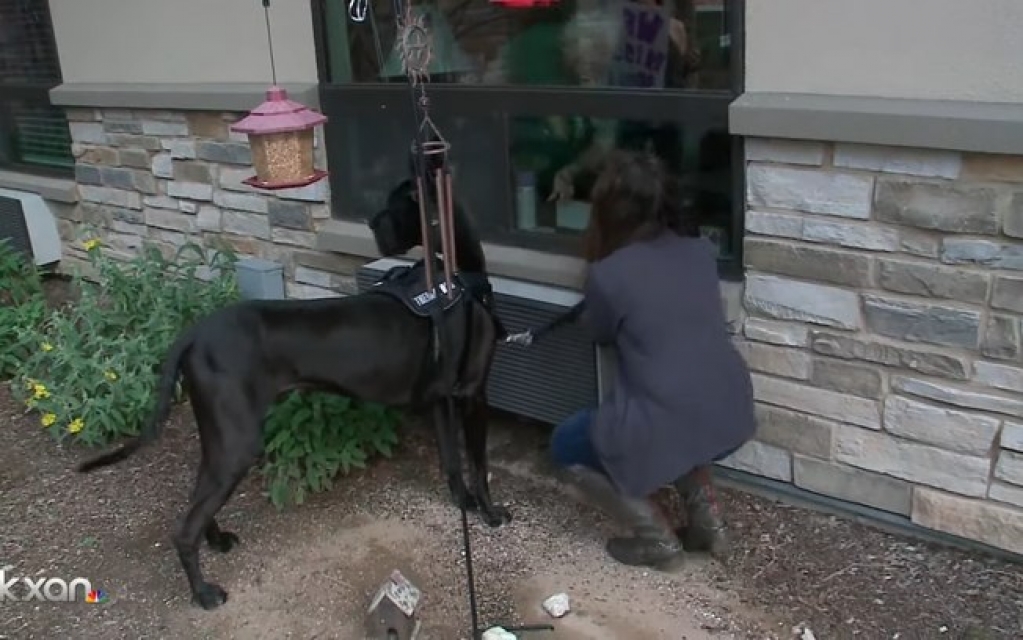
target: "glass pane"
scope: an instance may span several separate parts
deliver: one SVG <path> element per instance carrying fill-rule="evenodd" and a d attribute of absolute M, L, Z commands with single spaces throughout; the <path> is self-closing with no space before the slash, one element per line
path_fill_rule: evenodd
<path fill-rule="evenodd" d="M 438 0 L 434 2 L 416 2 L 412 7 L 413 15 L 422 19 L 433 36 L 433 55 L 429 68 L 431 82 L 495 85 L 570 86 L 729 90 L 730 42 L 728 0 L 566 0 L 545 8 L 511 8 L 485 0 Z M 348 58 L 331 67 L 331 81 L 364 83 L 404 81 L 395 44 L 395 24 L 392 0 L 369 0 L 370 9 L 364 23 L 354 23 L 341 8 L 347 0 L 328 0 L 328 48 L 347 47 Z M 343 15 L 346 28 L 334 23 Z M 330 52 L 331 61 L 343 58 Z"/>
<path fill-rule="evenodd" d="M 61 108 L 19 101 L 0 106 L 0 163 L 7 164 L 11 163 L 44 167 L 66 169 L 73 168 L 74 160 L 71 151 L 71 137 L 65 114 Z"/>
<path fill-rule="evenodd" d="M 722 258 L 729 258 L 735 249 L 731 245 L 732 195 L 732 143 L 727 131 L 720 129 L 702 130 L 677 122 L 668 122 L 592 119 L 568 116 L 513 117 L 510 126 L 515 217 L 506 228 L 528 235 L 581 236 L 589 220 L 590 192 L 604 157 L 615 148 L 646 150 L 657 154 L 683 185 L 684 204 L 699 220 L 702 233 L 718 244 Z"/>
<path fill-rule="evenodd" d="M 0 2 L 0 83 L 5 82 L 17 83 L 22 82 L 45 81 L 59 82 L 61 77 L 58 60 L 45 0 L 22 0 L 18 2 Z"/>
<path fill-rule="evenodd" d="M 335 204 L 345 219 L 364 220 L 384 208 L 389 193 L 410 176 L 409 151 L 415 131 L 411 116 L 398 114 L 388 110 L 377 110 L 371 113 L 344 113 L 332 118 L 336 124 L 329 125 L 328 140 Z M 444 116 L 437 114 L 433 119 L 441 133 L 453 146 L 449 156 L 455 200 L 476 220 L 495 206 L 496 194 L 503 193 L 500 170 L 495 165 L 503 155 L 500 119 L 496 116 Z"/>

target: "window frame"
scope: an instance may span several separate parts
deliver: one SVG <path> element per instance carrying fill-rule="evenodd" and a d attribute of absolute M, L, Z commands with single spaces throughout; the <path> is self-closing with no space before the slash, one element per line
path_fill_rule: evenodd
<path fill-rule="evenodd" d="M 502 136 L 505 149 L 510 148 L 509 119 L 514 117 L 542 116 L 561 113 L 593 118 L 666 120 L 683 123 L 691 122 L 728 131 L 728 107 L 743 91 L 745 75 L 745 0 L 724 0 L 730 13 L 730 90 L 653 89 L 602 87 L 464 84 L 431 83 L 428 88 L 433 113 L 484 117 L 498 113 L 505 116 Z M 409 87 L 403 82 L 377 83 L 331 83 L 326 16 L 326 0 L 311 0 L 313 4 L 314 35 L 318 72 L 321 110 L 330 118 L 355 110 L 363 113 L 391 108 L 403 114 L 411 127 Z M 493 171 L 506 176 L 494 198 L 501 208 L 494 216 L 476 220 L 482 240 L 492 244 L 571 256 L 576 250 L 571 237 L 499 228 L 495 220 L 514 220 L 514 191 L 511 153 L 507 151 L 494 160 Z M 742 137 L 731 135 L 732 254 L 718 261 L 722 277 L 735 280 L 742 277 L 745 206 L 745 158 Z M 345 161 L 344 132 L 333 129 L 329 120 L 325 127 L 325 145 L 329 167 L 342 167 Z M 331 171 L 332 218 L 350 221 L 354 218 L 340 213 L 338 171 Z"/>
<path fill-rule="evenodd" d="M 12 136 L 16 128 L 11 108 L 14 104 L 23 104 L 27 106 L 56 107 L 51 100 L 49 91 L 63 83 L 62 73 L 50 6 L 48 0 L 40 0 L 39 4 L 45 17 L 45 36 L 48 40 L 56 57 L 57 78 L 45 81 L 8 82 L 0 80 L 0 136 Z M 74 176 L 74 160 L 69 146 L 69 156 L 72 156 L 72 165 L 67 167 L 57 167 L 32 163 L 26 163 L 18 160 L 6 161 L 0 156 L 0 169 L 46 177 L 68 178 Z M 62 108 L 63 120 L 68 126 L 70 135 L 70 125 Z"/>

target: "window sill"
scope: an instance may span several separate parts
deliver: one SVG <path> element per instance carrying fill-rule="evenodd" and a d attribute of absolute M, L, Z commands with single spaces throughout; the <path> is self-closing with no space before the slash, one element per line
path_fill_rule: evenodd
<path fill-rule="evenodd" d="M 527 249 L 484 243 L 483 246 L 491 275 L 568 288 L 577 290 L 581 287 L 584 270 L 584 261 L 578 258 Z M 339 220 L 331 220 L 323 225 L 317 234 L 316 249 L 374 259 L 381 257 L 376 247 L 371 231 L 363 224 Z M 414 259 L 421 256 L 421 250 L 417 248 L 407 256 Z"/>
<path fill-rule="evenodd" d="M 42 197 L 43 199 L 70 204 L 78 203 L 78 192 L 76 182 L 72 179 L 56 178 L 0 169 L 0 188 L 34 193 Z"/>

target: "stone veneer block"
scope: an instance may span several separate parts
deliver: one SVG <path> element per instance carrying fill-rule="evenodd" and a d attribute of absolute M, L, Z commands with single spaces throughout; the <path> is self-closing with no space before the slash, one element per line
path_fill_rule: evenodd
<path fill-rule="evenodd" d="M 755 238 L 746 238 L 744 245 L 744 256 L 746 264 L 760 271 L 797 278 L 806 278 L 829 284 L 857 287 L 868 287 L 872 286 L 871 259 L 868 255 L 851 251 L 793 244 L 789 242 Z"/>
<path fill-rule="evenodd" d="M 999 276 L 995 278 L 991 301 L 991 306 L 994 308 L 1015 312 L 1023 314 L 1023 278 L 1019 278 L 1006 276 Z"/>
<path fill-rule="evenodd" d="M 792 470 L 791 455 L 788 451 L 753 440 L 748 442 L 730 456 L 717 463 L 725 467 L 743 471 L 785 482 L 792 482 Z"/>
<path fill-rule="evenodd" d="M 981 457 L 988 455 L 995 440 L 1000 424 L 999 420 L 989 416 L 941 407 L 890 394 L 884 401 L 883 426 L 885 431 L 907 439 L 937 446 L 950 451 Z"/>
<path fill-rule="evenodd" d="M 805 325 L 761 319 L 752 317 L 746 319 L 744 326 L 744 335 L 748 340 L 781 346 L 791 346 L 806 347 L 809 343 L 808 339 L 809 331 Z"/>
<path fill-rule="evenodd" d="M 788 164 L 819 166 L 823 163 L 825 148 L 825 144 L 821 142 L 811 141 L 756 138 L 746 138 L 745 143 L 745 153 L 747 162 L 766 162 Z"/>
<path fill-rule="evenodd" d="M 903 440 L 884 433 L 840 424 L 835 433 L 834 456 L 835 460 L 855 467 L 898 478 L 914 483 L 938 488 L 973 497 L 985 497 L 987 492 L 990 464 L 989 458 L 973 456 L 952 452 L 930 445 Z"/>
<path fill-rule="evenodd" d="M 1023 183 L 1023 155 L 986 154 L 982 153 L 965 153 L 963 157 L 963 164 L 960 178 L 965 181 L 974 182 L 996 182 Z"/>
<path fill-rule="evenodd" d="M 879 403 L 873 400 L 826 390 L 790 381 L 754 373 L 752 377 L 755 399 L 760 402 L 875 430 L 881 429 L 881 413 Z"/>
<path fill-rule="evenodd" d="M 975 304 L 983 304 L 987 299 L 990 278 L 988 274 L 969 271 L 960 268 L 946 267 L 926 262 L 880 258 L 878 262 L 878 284 L 881 288 L 897 293 L 958 301 Z"/>
<path fill-rule="evenodd" d="M 1013 397 L 991 393 L 983 393 L 944 384 L 934 381 L 911 378 L 903 376 L 892 376 L 890 383 L 891 390 L 963 408 L 1004 414 L 1016 417 L 1023 416 L 1023 398 L 1018 395 Z"/>
<path fill-rule="evenodd" d="M 960 175 L 962 165 L 962 154 L 955 151 L 946 151 L 846 143 L 835 144 L 833 164 L 837 167 L 880 172 L 952 179 Z"/>
<path fill-rule="evenodd" d="M 983 355 L 994 359 L 1018 361 L 1023 351 L 1021 344 L 1021 320 L 1015 317 L 991 314 L 985 324 L 982 335 L 980 351 Z"/>
<path fill-rule="evenodd" d="M 1017 244 L 1010 244 L 979 239 L 955 237 L 947 237 L 942 242 L 940 258 L 943 263 L 958 265 L 970 265 L 1017 271 L 1023 271 L 1023 243 Z"/>
<path fill-rule="evenodd" d="M 996 188 L 949 182 L 918 182 L 900 179 L 879 179 L 874 198 L 874 210 L 876 218 L 880 221 L 913 227 L 957 233 L 994 234 L 999 231 L 999 215 L 1000 205 L 999 192 Z"/>
<path fill-rule="evenodd" d="M 993 481 L 989 490 L 988 497 L 992 500 L 1004 503 L 1018 507 L 1023 507 L 1023 487 L 1006 484 L 996 480 Z"/>
<path fill-rule="evenodd" d="M 876 399 L 882 397 L 883 377 L 880 370 L 875 366 L 856 364 L 837 359 L 813 358 L 810 382 L 815 386 L 834 391 L 863 397 Z"/>
<path fill-rule="evenodd" d="M 1023 453 L 1023 423 L 1011 422 L 1004 422 L 1000 443 L 1000 446 L 1005 449 Z"/>
<path fill-rule="evenodd" d="M 1017 191 L 1013 196 L 1010 202 L 1009 208 L 1005 215 L 1003 226 L 1003 230 L 1004 234 L 1013 238 L 1023 239 L 1023 191 Z"/>
<path fill-rule="evenodd" d="M 909 515 L 912 507 L 912 485 L 906 481 L 848 466 L 815 459 L 799 455 L 793 455 L 793 472 L 794 484 L 798 487 L 847 501 L 902 515 Z"/>
<path fill-rule="evenodd" d="M 788 410 L 757 402 L 756 409 L 757 426 L 756 440 L 792 452 L 827 460 L 831 456 L 834 422 L 806 414 Z"/>
<path fill-rule="evenodd" d="M 871 340 L 815 330 L 811 335 L 811 350 L 818 354 L 850 360 L 860 360 L 892 368 L 907 369 L 924 374 L 960 380 L 967 380 L 969 373 L 968 362 L 957 355 L 945 354 L 904 345 L 898 345 L 876 340 Z"/>
<path fill-rule="evenodd" d="M 1007 450 L 1000 450 L 994 471 L 994 476 L 1000 480 L 1018 486 L 1023 486 L 1023 453 L 1019 453 Z"/>
<path fill-rule="evenodd" d="M 974 367 L 973 382 L 991 388 L 1023 394 L 1023 368 L 980 361 L 976 361 Z"/>
<path fill-rule="evenodd" d="M 918 342 L 942 346 L 976 349 L 979 342 L 981 318 L 980 312 L 952 307 L 903 301 L 872 295 L 863 295 L 863 310 L 867 328 L 875 334 L 908 342 Z"/>
<path fill-rule="evenodd" d="M 804 350 L 764 344 L 754 342 L 738 341 L 736 346 L 746 361 L 751 370 L 789 378 L 804 380 L 810 377 L 810 354 Z"/>
<path fill-rule="evenodd" d="M 755 163 L 750 165 L 746 173 L 747 199 L 750 206 L 786 209 L 811 213 L 865 220 L 870 217 L 871 199 L 874 189 L 874 176 L 809 169 L 793 168 Z"/>
<path fill-rule="evenodd" d="M 747 310 L 755 311 L 780 320 L 795 320 L 844 329 L 858 329 L 861 325 L 859 298 L 855 292 L 829 286 L 814 284 L 768 275 L 751 274 L 747 276 L 744 299 Z"/>
<path fill-rule="evenodd" d="M 972 500 L 929 489 L 917 488 L 914 493 L 912 521 L 921 526 L 985 543 L 1018 554 L 1023 554 L 1023 510 L 1015 509 L 978 500 Z"/>

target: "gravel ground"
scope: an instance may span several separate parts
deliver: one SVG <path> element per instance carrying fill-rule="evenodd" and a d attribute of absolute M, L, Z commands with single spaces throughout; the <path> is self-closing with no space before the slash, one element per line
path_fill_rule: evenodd
<path fill-rule="evenodd" d="M 184 575 L 168 541 L 193 483 L 199 446 L 188 407 L 177 407 L 161 441 L 125 463 L 87 475 L 73 474 L 72 466 L 92 452 L 57 447 L 32 417 L 15 408 L 6 387 L 0 384 L 0 564 L 15 566 L 7 576 L 87 577 L 110 596 L 103 605 L 0 602 L 0 638 L 253 638 L 356 638 L 368 599 L 392 569 L 398 568 L 423 590 L 424 639 L 450 640 L 465 637 L 468 619 L 458 512 L 449 504 L 430 437 L 410 426 L 395 457 L 339 481 L 334 489 L 279 513 L 262 496 L 259 477 L 252 473 L 219 516 L 221 526 L 240 535 L 242 546 L 223 556 L 203 548 L 201 559 L 208 577 L 229 591 L 229 603 L 207 613 L 190 605 Z M 574 612 L 555 622 L 556 632 L 521 636 L 585 640 L 671 640 L 709 638 L 787 638 L 803 623 L 819 638 L 1023 638 L 1023 567 L 887 534 L 863 525 L 729 490 L 720 491 L 735 547 L 725 566 L 698 557 L 681 573 L 668 576 L 615 565 L 604 556 L 603 545 L 612 525 L 551 477 L 543 456 L 544 430 L 502 419 L 493 426 L 493 492 L 511 508 L 515 521 L 502 529 L 488 529 L 472 516 L 475 567 L 483 621 L 514 624 L 551 622 L 538 603 L 557 591 L 570 593 Z"/>

